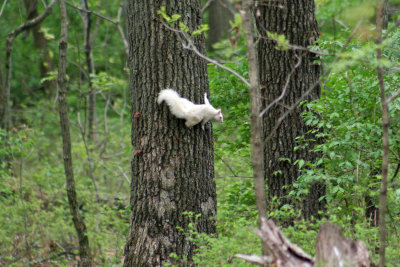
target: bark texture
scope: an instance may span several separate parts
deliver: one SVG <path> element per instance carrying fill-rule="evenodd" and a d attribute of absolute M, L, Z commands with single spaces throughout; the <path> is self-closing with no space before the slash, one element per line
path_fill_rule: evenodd
<path fill-rule="evenodd" d="M 58 95 L 61 132 L 63 144 L 63 151 L 64 167 L 66 179 L 66 184 L 68 201 L 72 218 L 79 240 L 79 252 L 80 260 L 78 266 L 91 266 L 91 262 L 92 262 L 90 254 L 89 242 L 86 227 L 82 216 L 79 211 L 79 206 L 76 194 L 72 162 L 71 147 L 71 143 L 69 123 L 67 101 L 66 96 L 67 90 L 66 67 L 66 62 L 68 38 L 68 23 L 66 7 L 64 0 L 59 0 L 61 24 L 61 33 L 59 45 L 59 58 L 58 79 L 58 83 L 59 97 Z"/>
<path fill-rule="evenodd" d="M 263 1 L 258 2 L 255 11 L 258 31 L 262 37 L 259 41 L 258 50 L 263 106 L 265 108 L 276 99 L 286 90 L 282 99 L 278 102 L 263 116 L 264 138 L 266 142 L 264 147 L 265 163 L 265 175 L 268 185 L 270 198 L 277 197 L 281 200 L 283 204 L 290 202 L 284 198 L 288 195 L 288 190 L 282 187 L 292 184 L 299 175 L 298 166 L 292 164 L 297 160 L 301 159 L 313 161 L 318 155 L 310 151 L 311 147 L 294 151 L 296 145 L 296 137 L 306 135 L 306 139 L 315 137 L 306 133 L 312 129 L 304 124 L 301 114 L 304 108 L 294 105 L 302 99 L 311 101 L 320 97 L 320 87 L 318 82 L 320 74 L 320 65 L 314 62 L 315 56 L 307 51 L 293 50 L 282 51 L 276 49 L 276 42 L 267 38 L 267 31 L 273 33 L 284 34 L 291 44 L 306 48 L 318 39 L 318 27 L 314 12 L 314 1 L 302 0 L 288 1 L 284 0 L 279 2 Z M 323 203 L 317 200 L 320 196 L 324 195 L 325 187 L 317 183 L 312 185 L 310 192 L 305 201 L 300 206 L 303 216 L 308 220 L 312 215 L 318 216 L 317 212 L 323 208 Z M 284 113 L 293 108 L 285 119 L 284 118 L 277 128 L 278 121 Z M 313 88 L 310 92 L 306 92 L 311 88 Z"/>
<path fill-rule="evenodd" d="M 208 123 L 203 131 L 199 124 L 189 129 L 184 124 L 184 120 L 176 119 L 169 111 L 165 104 L 157 105 L 156 99 L 160 89 L 173 88 L 183 96 L 196 103 L 202 103 L 203 93 L 208 91 L 208 81 L 206 63 L 193 53 L 184 49 L 174 33 L 164 27 L 157 12 L 165 4 L 167 15 L 181 14 L 183 22 L 192 30 L 202 23 L 201 0 L 180 0 L 163 2 L 142 0 L 137 1 L 129 0 L 127 7 L 129 42 L 130 93 L 133 157 L 132 166 L 130 235 L 125 249 L 125 259 L 124 266 L 159 266 L 172 261 L 169 257 L 171 253 L 175 253 L 180 257 L 186 257 L 190 260 L 193 254 L 194 246 L 182 231 L 177 230 L 177 226 L 187 230 L 190 221 L 184 212 L 188 211 L 201 215 L 195 225 L 197 232 L 216 233 L 215 224 L 211 217 L 216 215 L 216 190 L 214 181 L 212 125 Z M 197 47 L 204 53 L 204 39 L 200 37 L 196 41 Z"/>
<path fill-rule="evenodd" d="M 363 267 L 376 266 L 370 262 L 369 254 L 366 245 L 363 241 L 353 241 L 343 236 L 340 231 L 338 226 L 327 222 L 320 227 L 320 231 L 317 237 L 315 262 L 316 262 L 318 266 L 334 267 L 338 266 L 349 267 Z"/>

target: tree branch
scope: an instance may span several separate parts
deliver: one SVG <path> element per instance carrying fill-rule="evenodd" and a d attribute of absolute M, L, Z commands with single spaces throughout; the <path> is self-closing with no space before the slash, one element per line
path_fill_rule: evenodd
<path fill-rule="evenodd" d="M 386 99 L 386 104 L 388 104 L 394 100 L 398 97 L 400 96 L 400 91 L 398 91 L 396 92 L 390 96 L 389 95 Z"/>
<path fill-rule="evenodd" d="M 124 46 L 126 55 L 130 54 L 129 53 L 129 49 L 128 42 L 122 28 L 120 24 L 123 5 L 122 0 L 121 0 L 120 5 L 118 11 L 117 19 L 115 20 L 114 20 L 99 13 L 95 11 L 77 6 L 72 3 L 68 2 L 66 2 L 68 5 L 76 9 L 87 13 L 92 14 L 101 18 L 108 21 L 117 26 L 117 28 L 120 33 Z"/>
<path fill-rule="evenodd" d="M 235 71 L 228 67 L 227 67 L 213 59 L 208 57 L 200 52 L 199 52 L 192 39 L 183 31 L 173 28 L 168 25 L 162 20 L 162 24 L 168 29 L 176 33 L 180 38 L 183 42 L 182 43 L 184 49 L 190 50 L 192 51 L 201 58 L 219 67 L 224 70 L 229 72 L 238 78 L 248 87 L 250 87 L 250 83 L 242 76 Z"/>
<path fill-rule="evenodd" d="M 0 11 L 0 18 L 5 8 L 7 1 L 8 0 L 5 0 Z"/>
<path fill-rule="evenodd" d="M 10 117 L 10 104 L 11 78 L 11 72 L 12 56 L 11 58 L 12 51 L 12 47 L 14 39 L 22 32 L 27 29 L 31 28 L 40 23 L 50 14 L 54 6 L 58 0 L 53 0 L 47 7 L 42 14 L 32 19 L 21 25 L 12 31 L 7 35 L 6 42 L 5 70 L 5 87 L 4 85 L 5 93 L 4 98 L 5 101 L 3 109 L 4 109 L 3 116 L 3 127 L 7 132 L 9 127 Z"/>
<path fill-rule="evenodd" d="M 92 14 L 108 21 L 114 24 L 117 24 L 117 22 L 108 17 L 105 16 L 95 11 L 84 8 L 77 6 L 72 3 L 66 1 L 66 5 L 67 4 L 72 7 L 79 10 L 87 13 Z"/>
<path fill-rule="evenodd" d="M 268 105 L 259 115 L 261 117 L 275 104 L 281 100 L 285 95 L 290 81 L 291 77 L 294 73 L 296 69 L 300 66 L 301 61 L 301 57 L 297 56 L 299 55 L 294 55 L 297 57 L 298 61 L 294 67 L 289 74 L 285 82 L 284 88 L 283 89 L 281 95 Z"/>
<path fill-rule="evenodd" d="M 201 10 L 201 14 L 203 14 L 214 0 L 208 0 L 204 5 L 202 9 Z"/>
<path fill-rule="evenodd" d="M 120 5 L 118 11 L 117 20 L 116 20 L 118 31 L 119 31 L 125 48 L 125 52 L 128 57 L 129 53 L 129 45 L 126 37 L 120 23 L 121 19 L 122 12 L 123 8 L 123 0 L 121 0 L 120 3 Z"/>

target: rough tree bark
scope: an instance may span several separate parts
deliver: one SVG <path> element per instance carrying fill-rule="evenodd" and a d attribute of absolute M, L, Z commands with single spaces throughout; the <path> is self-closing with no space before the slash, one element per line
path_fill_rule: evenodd
<path fill-rule="evenodd" d="M 35 48 L 39 51 L 41 58 L 40 63 L 40 72 L 42 78 L 49 76 L 49 73 L 55 71 L 56 67 L 55 63 L 53 59 L 50 55 L 48 46 L 47 41 L 44 34 L 41 30 L 41 23 L 39 23 L 32 27 L 31 31 L 33 36 Z M 38 16 L 37 0 L 24 0 L 25 9 L 27 10 L 27 16 L 28 20 L 32 19 Z M 44 90 L 47 95 L 54 95 L 57 87 L 57 80 L 48 80 L 43 82 L 43 86 Z"/>
<path fill-rule="evenodd" d="M 68 38 L 68 21 L 66 8 L 64 0 L 59 1 L 61 24 L 61 32 L 59 46 L 59 53 L 58 84 L 59 95 L 58 97 L 61 132 L 63 144 L 63 149 L 64 167 L 66 179 L 67 194 L 70 210 L 75 228 L 76 229 L 79 241 L 79 253 L 80 259 L 79 266 L 91 266 L 92 259 L 91 259 L 89 243 L 86 227 L 82 216 L 79 211 L 79 205 L 77 199 L 75 187 L 75 183 L 73 171 L 71 151 L 71 142 L 69 124 L 68 111 L 66 95 L 67 91 L 66 69 L 66 62 Z"/>
<path fill-rule="evenodd" d="M 192 30 L 202 23 L 201 0 L 175 0 L 164 2 L 143 0 L 135 1 L 129 0 L 127 7 L 127 14 L 130 52 L 128 63 L 130 71 L 131 113 L 133 157 L 132 166 L 130 234 L 126 245 L 124 266 L 159 266 L 172 261 L 169 254 L 174 253 L 181 258 L 185 257 L 190 261 L 194 252 L 194 246 L 187 235 L 176 228 L 180 227 L 187 231 L 190 220 L 183 212 L 187 211 L 202 215 L 196 222 L 196 231 L 215 234 L 216 228 L 212 217 L 216 215 L 216 190 L 214 181 L 212 124 L 208 123 L 203 131 L 199 124 L 189 129 L 184 124 L 184 120 L 180 120 L 171 115 L 166 105 L 157 106 L 156 99 L 160 89 L 173 88 L 183 96 L 196 103 L 203 103 L 203 93 L 208 91 L 207 67 L 205 62 L 190 51 L 185 50 L 175 34 L 164 27 L 157 12 L 165 4 L 167 15 L 181 14 L 183 22 Z M 196 37 L 196 46 L 204 53 L 204 37 Z"/>
<path fill-rule="evenodd" d="M 293 184 L 299 175 L 298 166 L 293 164 L 296 160 L 303 159 L 313 161 L 318 155 L 311 151 L 312 146 L 306 149 L 293 150 L 297 146 L 296 137 L 306 135 L 306 139 L 316 137 L 305 133 L 312 129 L 307 126 L 301 117 L 304 108 L 298 106 L 292 107 L 296 102 L 311 86 L 315 89 L 304 99 L 309 101 L 319 98 L 320 92 L 320 87 L 318 82 L 320 74 L 320 66 L 314 62 L 316 56 L 306 51 L 289 50 L 285 51 L 275 49 L 276 42 L 267 38 L 267 32 L 284 34 L 291 44 L 303 47 L 307 47 L 313 44 L 318 38 L 318 27 L 314 12 L 314 1 L 302 0 L 289 1 L 283 0 L 278 3 L 269 1 L 258 1 L 255 9 L 257 28 L 261 36 L 258 45 L 258 52 L 260 68 L 260 79 L 262 91 L 263 109 L 282 94 L 284 95 L 282 99 L 270 108 L 268 112 L 263 116 L 263 121 L 265 145 L 264 147 L 265 173 L 270 198 L 277 197 L 281 200 L 281 204 L 290 203 L 286 198 L 289 190 L 282 187 Z M 323 203 L 318 200 L 325 192 L 325 187 L 315 182 L 310 189 L 310 193 L 300 205 L 304 218 L 308 219 L 312 216 L 318 216 L 318 211 L 323 209 Z M 290 113 L 274 131 L 279 119 L 289 108 L 293 108 Z"/>

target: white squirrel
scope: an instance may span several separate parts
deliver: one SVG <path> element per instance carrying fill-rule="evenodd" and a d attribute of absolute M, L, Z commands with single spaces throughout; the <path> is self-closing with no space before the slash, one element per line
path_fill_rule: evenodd
<path fill-rule="evenodd" d="M 185 125 L 189 128 L 201 122 L 202 129 L 204 130 L 204 126 L 209 120 L 213 119 L 219 122 L 223 122 L 223 117 L 221 109 L 215 109 L 209 102 L 207 98 L 207 93 L 204 94 L 204 104 L 195 104 L 187 99 L 181 97 L 177 92 L 172 89 L 165 89 L 161 90 L 157 99 L 157 103 L 160 104 L 165 101 L 169 107 L 170 111 L 175 117 L 186 120 Z"/>

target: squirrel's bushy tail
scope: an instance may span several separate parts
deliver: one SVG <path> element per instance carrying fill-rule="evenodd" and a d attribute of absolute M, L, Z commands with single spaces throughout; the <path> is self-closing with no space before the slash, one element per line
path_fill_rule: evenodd
<path fill-rule="evenodd" d="M 158 104 L 160 104 L 165 101 L 169 108 L 171 113 L 178 118 L 181 118 L 186 119 L 188 114 L 189 110 L 194 104 L 187 100 L 183 98 L 181 98 L 177 92 L 171 89 L 165 89 L 160 92 L 158 97 L 157 100 Z"/>
<path fill-rule="evenodd" d="M 180 98 L 179 94 L 175 91 L 171 89 L 165 89 L 161 91 L 160 91 L 159 95 L 157 99 L 157 103 L 160 104 L 164 101 L 165 101 L 169 104 L 170 104 L 169 101 Z"/>

